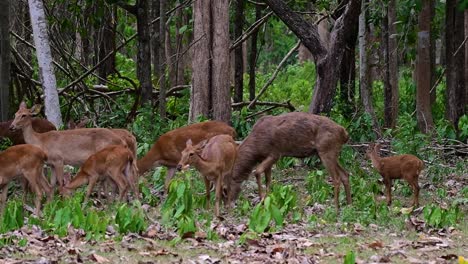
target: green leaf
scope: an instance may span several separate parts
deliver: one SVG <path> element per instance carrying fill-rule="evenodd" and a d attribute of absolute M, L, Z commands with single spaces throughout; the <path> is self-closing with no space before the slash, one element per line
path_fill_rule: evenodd
<path fill-rule="evenodd" d="M 282 215 L 280 211 L 275 205 L 271 205 L 271 213 L 275 222 L 277 226 L 282 226 L 284 221 L 283 215 Z"/>

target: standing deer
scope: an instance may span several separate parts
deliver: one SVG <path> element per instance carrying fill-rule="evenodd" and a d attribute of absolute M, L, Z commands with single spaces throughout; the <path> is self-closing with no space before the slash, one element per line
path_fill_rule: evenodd
<path fill-rule="evenodd" d="M 386 189 L 386 194 L 387 204 L 391 206 L 392 198 L 391 194 L 392 182 L 395 179 L 402 179 L 406 180 L 413 190 L 413 206 L 419 206 L 419 189 L 418 179 L 420 174 L 424 167 L 424 163 L 420 159 L 413 155 L 407 154 L 399 155 L 388 157 L 380 157 L 380 152 L 381 144 L 370 144 L 366 154 L 371 161 L 373 166 L 383 178 Z"/>
<path fill-rule="evenodd" d="M 229 200 L 234 201 L 237 199 L 241 189 L 242 182 L 246 180 L 254 167 L 258 164 L 255 170 L 255 174 L 261 198 L 265 197 L 262 191 L 261 182 L 261 174 L 264 173 L 266 180 L 266 188 L 268 193 L 271 182 L 271 167 L 282 157 L 291 157 L 304 158 L 316 153 L 318 154 L 324 166 L 333 179 L 334 189 L 334 200 L 337 211 L 339 210 L 339 191 L 341 182 L 344 186 L 346 194 L 347 203 L 351 204 L 351 194 L 349 182 L 349 174 L 338 164 L 338 157 L 342 147 L 348 140 L 348 134 L 344 128 L 326 117 L 300 112 L 294 112 L 275 116 L 264 116 L 257 121 L 248 137 L 243 142 L 239 147 L 236 161 L 234 165 L 232 175 L 229 193 Z"/>
<path fill-rule="evenodd" d="M 234 137 L 236 136 L 235 130 L 224 122 L 214 121 L 207 121 L 204 122 L 193 124 L 170 131 L 160 136 L 146 155 L 137 161 L 139 173 L 142 174 L 156 166 L 164 166 L 168 167 L 168 171 L 165 182 L 165 190 L 167 191 L 170 182 L 175 172 L 178 163 L 181 157 L 181 152 L 185 149 L 187 140 L 191 139 L 194 145 L 202 141 L 210 138 L 216 135 L 225 134 Z"/>
<path fill-rule="evenodd" d="M 11 120 L 4 122 L 0 122 L 0 139 L 5 137 L 6 138 L 10 139 L 12 141 L 13 145 L 25 144 L 25 143 L 22 132 L 20 131 L 13 131 L 9 129 L 13 120 Z M 56 128 L 52 123 L 45 119 L 37 118 L 33 118 L 32 121 L 32 127 L 35 132 L 40 133 L 57 130 L 56 129 Z"/>
<path fill-rule="evenodd" d="M 40 215 L 40 205 L 43 191 L 45 192 L 50 202 L 53 192 L 43 173 L 43 168 L 44 164 L 47 159 L 46 153 L 36 146 L 27 144 L 23 144 L 21 145 L 13 146 L 0 153 L 0 189 L 2 190 L 1 197 L 1 212 L 6 201 L 8 189 L 8 183 L 15 178 L 19 178 L 28 183 L 31 189 L 36 193 L 35 202 L 35 214 Z M 24 184 L 24 195 L 26 195 L 27 188 Z"/>
<path fill-rule="evenodd" d="M 51 131 L 43 133 L 37 133 L 32 128 L 32 116 L 38 113 L 40 107 L 36 105 L 29 110 L 24 102 L 22 102 L 10 127 L 11 130 L 22 129 L 24 139 L 26 143 L 35 145 L 41 148 L 46 154 L 48 158 L 47 162 L 52 168 L 52 173 L 51 182 L 55 187 L 57 178 L 60 186 L 63 186 L 64 182 L 69 183 L 69 176 L 63 180 L 63 165 L 81 166 L 87 160 L 89 156 L 110 145 L 119 145 L 126 146 L 126 143 L 117 135 L 108 129 L 100 128 L 87 128 L 58 131 Z"/>
<path fill-rule="evenodd" d="M 232 136 L 226 135 L 218 135 L 201 142 L 194 146 L 190 138 L 186 143 L 186 147 L 182 152 L 181 159 L 177 166 L 177 170 L 181 171 L 187 169 L 192 165 L 203 175 L 206 189 L 206 194 L 207 208 L 209 208 L 210 196 L 210 182 L 214 182 L 216 186 L 216 192 L 215 215 L 219 218 L 219 206 L 222 195 L 222 189 L 225 179 L 229 179 L 236 158 L 237 146 Z M 227 204 L 229 206 L 229 200 Z"/>
<path fill-rule="evenodd" d="M 98 181 L 111 180 L 116 184 L 119 190 L 119 199 L 123 201 L 129 185 L 128 179 L 135 179 L 136 169 L 134 165 L 134 155 L 127 147 L 119 145 L 115 145 L 113 146 L 109 146 L 90 156 L 81 167 L 80 170 L 70 183 L 60 188 L 60 192 L 64 195 L 70 195 L 72 190 L 76 189 L 84 184 L 88 183 L 88 188 L 85 198 L 85 202 L 89 198 L 94 186 Z"/>

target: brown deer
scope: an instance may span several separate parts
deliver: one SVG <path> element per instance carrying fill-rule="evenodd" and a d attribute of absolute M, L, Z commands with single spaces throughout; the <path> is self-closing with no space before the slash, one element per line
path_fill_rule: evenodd
<path fill-rule="evenodd" d="M 326 117 L 300 112 L 294 112 L 275 116 L 264 116 L 257 121 L 248 137 L 243 142 L 239 147 L 236 161 L 234 165 L 230 184 L 229 185 L 229 200 L 234 201 L 237 199 L 241 189 L 242 182 L 246 180 L 254 167 L 258 164 L 255 171 L 260 196 L 263 200 L 265 196 L 262 191 L 261 182 L 261 174 L 264 173 L 266 178 L 266 188 L 268 193 L 271 182 L 271 169 L 278 159 L 282 157 L 293 157 L 302 158 L 310 156 L 313 154 L 318 154 L 324 166 L 332 178 L 334 186 L 334 201 L 338 212 L 339 208 L 339 191 L 341 182 L 344 186 L 346 194 L 347 203 L 351 204 L 351 195 L 349 181 L 349 174 L 338 164 L 338 157 L 342 147 L 348 140 L 348 134 L 344 128 Z"/>
<path fill-rule="evenodd" d="M 11 140 L 14 145 L 25 144 L 25 143 L 22 132 L 17 130 L 18 131 L 13 131 L 9 129 L 13 120 L 11 120 L 4 122 L 0 122 L 0 139 L 3 138 L 7 138 Z M 56 130 L 56 128 L 52 123 L 45 119 L 37 118 L 33 118 L 32 121 L 32 127 L 34 131 L 38 133 L 42 133 Z"/>
<path fill-rule="evenodd" d="M 215 213 L 218 218 L 219 216 L 219 206 L 222 195 L 222 189 L 225 179 L 229 179 L 236 156 L 237 149 L 237 145 L 232 137 L 228 135 L 218 135 L 201 142 L 194 146 L 190 138 L 186 143 L 186 147 L 182 152 L 181 159 L 177 166 L 177 170 L 181 171 L 187 169 L 192 165 L 203 175 L 206 189 L 206 194 L 207 208 L 209 208 L 210 196 L 210 182 L 214 182 L 216 187 L 216 194 Z M 224 205 L 229 205 L 229 202 Z"/>
<path fill-rule="evenodd" d="M 138 160 L 138 169 L 140 174 L 142 174 L 156 166 L 164 166 L 168 167 L 168 171 L 165 182 L 165 189 L 167 190 L 170 182 L 175 172 L 178 163 L 181 157 L 181 152 L 185 149 L 187 140 L 191 139 L 194 145 L 202 141 L 210 138 L 216 135 L 225 134 L 234 137 L 236 136 L 235 130 L 224 122 L 214 121 L 206 121 L 204 122 L 198 123 L 179 128 L 168 132 L 160 136 L 158 140 L 154 144 L 148 153 L 142 158 Z"/>
<path fill-rule="evenodd" d="M 89 184 L 85 198 L 85 203 L 90 195 L 95 184 L 99 181 L 110 179 L 116 184 L 119 190 L 119 199 L 123 200 L 128 189 L 129 185 L 128 179 L 135 179 L 136 169 L 134 165 L 134 155 L 127 147 L 120 145 L 113 145 L 105 148 L 92 155 L 87 159 L 71 182 L 64 186 L 59 188 L 62 195 L 70 195 L 73 190 L 87 183 Z"/>
<path fill-rule="evenodd" d="M 35 200 L 35 214 L 40 215 L 40 205 L 42 197 L 42 193 L 45 192 L 48 196 L 48 202 L 52 199 L 53 192 L 43 173 L 44 164 L 47 159 L 46 153 L 36 146 L 27 144 L 23 144 L 21 145 L 13 146 L 0 153 L 0 189 L 2 190 L 1 197 L 1 212 L 6 201 L 8 189 L 8 183 L 12 180 L 17 178 L 23 180 L 23 187 L 26 196 L 27 187 L 25 186 L 26 181 L 36 195 Z M 25 201 L 25 195 L 23 199 Z"/>
<path fill-rule="evenodd" d="M 392 198 L 391 194 L 392 182 L 395 179 L 402 179 L 406 180 L 413 190 L 413 206 L 419 206 L 419 189 L 418 179 L 420 174 L 424 167 L 424 163 L 420 159 L 413 155 L 407 154 L 385 157 L 380 157 L 379 152 L 382 145 L 370 143 L 366 155 L 371 161 L 373 166 L 383 178 L 386 189 L 386 194 L 387 204 L 391 206 Z"/>
<path fill-rule="evenodd" d="M 27 108 L 23 101 L 15 114 L 15 118 L 10 127 L 11 130 L 21 129 L 26 143 L 35 145 L 41 148 L 48 155 L 47 164 L 52 167 L 52 172 L 51 183 L 55 187 L 57 178 L 60 186 L 69 181 L 69 177 L 63 178 L 63 165 L 81 166 L 89 156 L 110 145 L 119 145 L 126 146 L 126 143 L 117 135 L 108 129 L 100 128 L 87 128 L 58 131 L 51 131 L 43 133 L 36 133 L 32 128 L 32 116 L 36 114 L 39 110 L 37 104 L 30 109 Z"/>

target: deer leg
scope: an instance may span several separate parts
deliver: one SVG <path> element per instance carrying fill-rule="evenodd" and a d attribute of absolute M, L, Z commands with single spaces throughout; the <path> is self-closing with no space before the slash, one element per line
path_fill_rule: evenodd
<path fill-rule="evenodd" d="M 216 217 L 219 217 L 220 215 L 219 210 L 221 197 L 222 195 L 222 191 L 223 175 L 221 171 L 216 181 L 216 189 L 215 196 L 216 194 L 215 207 L 215 213 Z"/>
<path fill-rule="evenodd" d="M 64 179 L 63 162 L 59 161 L 61 162 L 54 163 L 53 168 L 52 177 L 53 181 L 54 179 L 58 180 L 59 184 L 59 186 L 64 186 L 69 183 L 69 180 L 71 180 L 67 177 L 68 178 L 66 182 L 65 183 Z"/>
<path fill-rule="evenodd" d="M 419 192 L 420 188 L 418 182 L 418 178 L 417 176 L 409 179 L 411 179 L 412 180 L 408 180 L 408 182 L 412 188 L 413 192 L 413 206 L 418 207 L 419 205 Z"/>
<path fill-rule="evenodd" d="M 168 169 L 165 181 L 165 192 L 168 193 L 168 189 L 171 181 L 176 171 L 176 168 L 174 167 L 168 167 Z"/>
<path fill-rule="evenodd" d="M 271 182 L 271 167 L 276 163 L 277 159 L 277 158 L 270 156 L 269 156 L 264 160 L 256 167 L 255 172 L 255 176 L 257 180 L 258 187 L 261 200 L 265 198 L 266 194 L 263 194 L 262 190 L 261 175 L 261 174 L 265 173 L 266 183 L 266 192 L 270 191 L 269 190 L 269 186 Z"/>
<path fill-rule="evenodd" d="M 27 180 L 26 179 L 22 179 L 21 182 L 21 184 L 23 192 L 23 196 L 22 201 L 24 205 L 25 203 L 26 205 L 28 196 L 29 190 L 29 185 Z"/>
<path fill-rule="evenodd" d="M 392 180 L 388 178 L 384 177 L 384 182 L 386 190 L 386 195 L 387 205 L 390 206 L 392 202 L 391 192 L 392 184 Z"/>
<path fill-rule="evenodd" d="M 206 196 L 206 209 L 210 209 L 210 196 L 211 184 L 209 180 L 205 177 L 203 175 L 204 184 L 205 182 Z"/>
<path fill-rule="evenodd" d="M 348 205 L 352 203 L 351 193 L 349 181 L 349 173 L 346 171 L 337 163 L 337 168 L 340 175 L 341 182 L 343 185 L 345 189 L 345 191 L 347 202 Z"/>
<path fill-rule="evenodd" d="M 53 197 L 53 190 L 46 178 L 44 174 L 44 172 L 43 168 L 38 168 L 38 172 L 37 172 L 39 176 L 37 179 L 42 190 L 42 191 L 46 193 L 47 197 L 47 202 L 48 202 L 52 201 Z"/>
<path fill-rule="evenodd" d="M 39 185 L 40 183 L 38 182 L 40 175 L 40 171 L 36 170 L 37 171 L 32 171 L 24 172 L 24 178 L 28 181 L 29 185 L 36 196 L 34 201 L 35 205 L 35 214 L 40 217 L 40 204 L 42 197 L 42 190 Z"/>
<path fill-rule="evenodd" d="M 87 202 L 92 191 L 99 177 L 98 175 L 92 175 L 94 176 L 90 176 L 88 185 L 87 192 L 85 198 L 84 203 L 88 203 Z"/>
<path fill-rule="evenodd" d="M 6 183 L 0 184 L 1 192 L 0 198 L 1 202 L 0 207 L 0 213 L 3 213 L 4 208 L 6 204 L 7 195 L 8 189 L 8 182 Z"/>
<path fill-rule="evenodd" d="M 331 152 L 319 152 L 319 155 L 322 162 L 324 166 L 333 179 L 334 189 L 334 201 L 337 213 L 339 210 L 339 191 L 341 183 L 341 181 L 338 170 L 337 156 L 338 155 Z"/>
<path fill-rule="evenodd" d="M 128 188 L 127 180 L 125 174 L 121 171 L 117 169 L 116 171 L 115 169 L 109 172 L 109 174 L 110 178 L 114 181 L 117 186 L 119 190 L 119 199 L 120 201 L 124 201 L 125 196 L 127 192 Z"/>

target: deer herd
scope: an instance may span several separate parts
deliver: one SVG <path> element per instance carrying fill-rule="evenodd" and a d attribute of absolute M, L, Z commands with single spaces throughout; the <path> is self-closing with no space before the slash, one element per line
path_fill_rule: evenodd
<path fill-rule="evenodd" d="M 206 189 L 207 205 L 209 207 L 211 184 L 215 185 L 215 214 L 219 217 L 221 200 L 228 209 L 237 200 L 243 183 L 253 171 L 256 178 L 260 199 L 264 199 L 270 188 L 272 167 L 281 157 L 290 157 L 303 158 L 317 154 L 332 179 L 334 187 L 334 204 L 338 212 L 340 187 L 343 183 L 347 204 L 351 203 L 351 191 L 348 172 L 341 167 L 338 160 L 342 147 L 349 139 L 347 130 L 326 117 L 300 112 L 289 113 L 276 116 L 264 116 L 257 121 L 251 132 L 240 145 L 235 142 L 236 131 L 227 124 L 219 121 L 207 121 L 186 126 L 168 132 L 160 136 L 146 155 L 138 160 L 136 156 L 137 142 L 133 134 L 124 129 L 84 128 L 85 124 L 70 124 L 68 130 L 56 130 L 55 126 L 46 120 L 32 117 L 41 109 L 36 105 L 29 109 L 22 101 L 13 121 L 0 123 L 0 137 L 8 137 L 15 145 L 0 153 L 0 168 L 1 212 L 6 202 L 9 182 L 18 178 L 23 188 L 24 200 L 29 189 L 35 193 L 35 214 L 39 215 L 43 193 L 47 196 L 48 202 L 52 199 L 56 188 L 61 196 L 68 196 L 78 187 L 87 184 L 86 201 L 91 194 L 96 183 L 100 183 L 106 195 L 108 186 L 114 187 L 113 193 L 119 192 L 119 199 L 123 201 L 128 199 L 128 191 L 132 191 L 134 199 L 139 199 L 138 183 L 139 176 L 158 166 L 166 166 L 168 170 L 165 182 L 166 192 L 176 171 L 187 170 L 191 165 L 202 174 Z M 376 170 L 382 175 L 386 191 L 387 204 L 392 204 L 391 189 L 393 179 L 405 179 L 409 184 L 414 192 L 413 206 L 419 206 L 419 191 L 418 178 L 425 164 L 415 156 L 407 154 L 388 157 L 379 157 L 380 145 L 370 144 L 366 155 L 371 161 Z M 64 165 L 81 166 L 73 180 L 64 170 Z M 45 166 L 51 167 L 50 183 L 44 171 Z M 262 190 L 262 175 L 265 176 L 266 190 Z"/>

